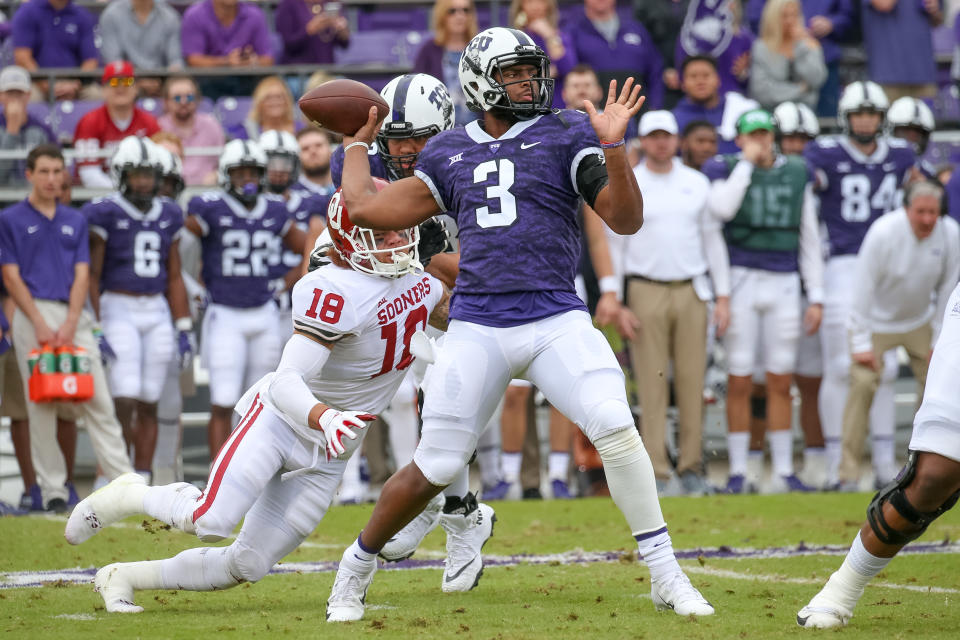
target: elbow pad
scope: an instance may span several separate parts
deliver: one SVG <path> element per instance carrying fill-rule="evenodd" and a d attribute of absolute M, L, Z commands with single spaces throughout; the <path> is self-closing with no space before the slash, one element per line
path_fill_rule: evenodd
<path fill-rule="evenodd" d="M 602 156 L 596 154 L 592 154 L 584 157 L 579 164 L 577 170 L 577 187 L 580 194 L 588 205 L 593 208 L 600 192 L 609 182 L 606 166 Z"/>

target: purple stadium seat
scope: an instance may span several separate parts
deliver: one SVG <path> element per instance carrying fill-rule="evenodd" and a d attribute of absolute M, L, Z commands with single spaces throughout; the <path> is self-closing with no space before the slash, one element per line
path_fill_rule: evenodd
<path fill-rule="evenodd" d="M 337 49 L 335 53 L 336 64 L 362 64 L 375 63 L 391 65 L 399 65 L 406 54 L 405 31 L 379 30 L 377 31 L 360 31 L 351 35 L 350 44 L 346 49 Z"/>
<path fill-rule="evenodd" d="M 55 102 L 50 118 L 57 124 L 54 132 L 60 141 L 66 143 L 72 143 L 77 124 L 84 115 L 103 104 L 101 101 L 74 101 L 67 100 Z"/>
<path fill-rule="evenodd" d="M 380 5 L 372 7 L 363 6 L 358 9 L 357 16 L 357 31 L 381 30 L 385 29 L 423 31 L 429 29 L 430 10 L 426 7 L 394 7 Z"/>
<path fill-rule="evenodd" d="M 27 107 L 28 114 L 43 122 L 54 131 L 56 130 L 57 124 L 54 118 L 54 114 L 47 102 L 30 102 Z"/>
<path fill-rule="evenodd" d="M 952 55 L 956 43 L 955 41 L 953 28 L 949 26 L 942 26 L 932 29 L 932 35 L 933 52 L 935 56 L 942 55 Z"/>
<path fill-rule="evenodd" d="M 200 102 L 198 107 L 198 111 L 202 113 L 214 113 L 215 109 L 215 104 L 213 100 L 207 97 L 203 97 Z"/>
<path fill-rule="evenodd" d="M 481 30 L 485 29 L 491 26 L 507 26 L 509 11 L 509 3 L 503 1 L 499 7 L 499 18 L 495 23 L 492 19 L 493 17 L 491 6 L 487 4 L 476 5 L 478 25 Z"/>
<path fill-rule="evenodd" d="M 227 129 L 243 122 L 249 112 L 252 102 L 252 98 L 248 97 L 223 97 L 217 100 L 214 110 L 215 114 L 220 121 L 224 129 Z"/>
<path fill-rule="evenodd" d="M 934 141 L 929 144 L 924 157 L 928 162 L 935 166 L 945 163 L 957 161 L 958 156 L 960 156 L 960 142 L 942 141 Z"/>
<path fill-rule="evenodd" d="M 935 119 L 939 122 L 946 121 L 955 123 L 960 121 L 960 99 L 958 99 L 957 90 L 956 86 L 949 86 L 940 89 L 933 101 L 932 107 Z"/>

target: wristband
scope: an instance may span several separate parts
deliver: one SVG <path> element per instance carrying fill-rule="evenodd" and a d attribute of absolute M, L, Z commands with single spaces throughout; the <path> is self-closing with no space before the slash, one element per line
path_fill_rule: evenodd
<path fill-rule="evenodd" d="M 344 154 L 348 151 L 353 147 L 360 146 L 364 147 L 364 148 L 368 154 L 371 149 L 371 145 L 365 142 L 361 141 L 355 141 L 345 146 L 344 149 Z"/>
<path fill-rule="evenodd" d="M 616 142 L 609 142 L 601 141 L 601 149 L 609 149 L 619 147 L 625 145 L 625 140 L 623 138 Z"/>
<path fill-rule="evenodd" d="M 193 330 L 193 323 L 191 317 L 182 317 L 176 319 L 174 324 L 177 331 L 183 331 L 188 332 Z"/>
<path fill-rule="evenodd" d="M 617 294 L 619 291 L 618 280 L 616 276 L 611 275 L 602 277 L 598 281 L 598 287 L 601 294 L 612 293 Z"/>

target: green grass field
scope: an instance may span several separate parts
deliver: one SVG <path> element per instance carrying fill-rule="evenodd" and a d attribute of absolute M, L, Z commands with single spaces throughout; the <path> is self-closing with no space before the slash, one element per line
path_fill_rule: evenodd
<path fill-rule="evenodd" d="M 48 581 L 43 587 L 0 588 L 0 629 L 8 638 L 244 638 L 248 637 L 503 638 L 644 638 L 657 640 L 715 638 L 797 638 L 823 634 L 833 638 L 959 638 L 960 630 L 960 556 L 953 552 L 907 555 L 897 558 L 866 592 L 849 627 L 828 633 L 798 629 L 794 616 L 842 560 L 839 555 L 786 553 L 770 558 L 716 558 L 709 552 L 689 554 L 680 562 L 717 609 L 717 616 L 696 620 L 656 612 L 649 598 L 649 573 L 636 559 L 634 546 L 618 511 L 608 498 L 558 502 L 493 503 L 499 517 L 495 534 L 484 550 L 504 563 L 508 556 L 621 551 L 612 561 L 571 564 L 568 555 L 541 561 L 513 558 L 510 566 L 488 566 L 478 588 L 467 594 L 442 594 L 440 569 L 381 570 L 369 592 L 367 617 L 361 622 L 333 626 L 324 622 L 324 607 L 334 573 L 305 567 L 302 572 L 268 576 L 259 583 L 217 593 L 139 592 L 137 600 L 147 611 L 135 615 L 107 614 L 91 585 Z M 849 544 L 862 521 L 869 498 L 865 493 L 663 499 L 663 506 L 677 551 L 722 547 L 737 549 Z M 0 518 L 0 586 L 15 572 L 97 567 L 111 562 L 162 558 L 199 544 L 193 537 L 161 528 L 156 521 L 130 520 L 109 528 L 78 548 L 62 540 L 64 517 Z M 335 562 L 366 520 L 370 506 L 334 508 L 308 542 L 283 563 Z M 960 509 L 936 522 L 918 544 L 960 539 Z M 443 535 L 435 530 L 414 558 L 442 559 Z"/>

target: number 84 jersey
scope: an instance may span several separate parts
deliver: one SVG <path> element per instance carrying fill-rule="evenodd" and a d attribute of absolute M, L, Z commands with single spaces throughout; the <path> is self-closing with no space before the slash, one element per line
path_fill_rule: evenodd
<path fill-rule="evenodd" d="M 341 410 L 363 410 L 378 414 L 388 406 L 414 358 L 410 352 L 410 341 L 415 332 L 426 328 L 430 315 L 443 296 L 443 287 L 439 280 L 426 273 L 410 273 L 396 279 L 373 276 L 335 265 L 329 264 L 305 275 L 297 283 L 291 293 L 294 329 L 335 345 L 319 378 L 308 381 L 309 388 L 320 401 Z"/>
<path fill-rule="evenodd" d="M 857 254 L 868 228 L 880 216 L 896 208 L 899 204 L 898 194 L 916 161 L 915 153 L 906 141 L 893 138 L 880 138 L 873 154 L 866 156 L 853 145 L 847 136 L 822 136 L 806 146 L 805 155 L 820 196 L 820 216 L 827 229 L 831 256 Z"/>

